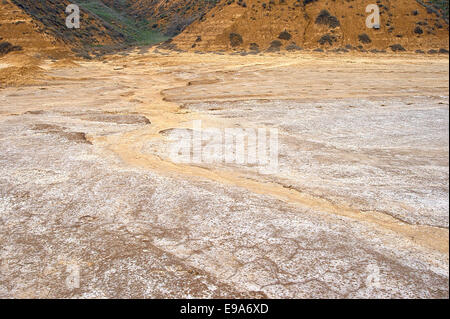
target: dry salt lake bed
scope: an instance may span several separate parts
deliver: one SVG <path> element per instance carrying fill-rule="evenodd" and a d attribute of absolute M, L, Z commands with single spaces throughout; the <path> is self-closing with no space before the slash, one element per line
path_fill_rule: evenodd
<path fill-rule="evenodd" d="M 242 297 L 274 298 L 449 298 L 449 223 L 449 139 L 448 56 L 436 57 L 409 55 L 306 55 L 240 56 L 135 51 L 127 56 L 109 57 L 103 61 L 79 62 L 69 68 L 49 61 L 41 63 L 46 75 L 40 84 L 0 89 L 0 298 L 183 298 Z M 200 119 L 205 128 L 277 128 L 279 145 L 278 171 L 262 175 L 255 166 L 220 163 L 176 163 L 171 160 L 168 132 L 181 129 L 188 130 Z"/>

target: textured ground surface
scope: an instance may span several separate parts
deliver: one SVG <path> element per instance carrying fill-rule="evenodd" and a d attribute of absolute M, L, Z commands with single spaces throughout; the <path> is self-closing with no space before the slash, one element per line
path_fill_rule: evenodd
<path fill-rule="evenodd" d="M 1 89 L 0 99 L 0 297 L 125 297 L 279 297 L 283 298 L 366 297 L 429 298 L 448 297 L 448 59 L 405 56 L 359 57 L 326 56 L 319 59 L 313 56 L 246 57 L 209 55 L 139 53 L 106 61 L 85 63 L 68 68 L 49 62 L 39 66 L 47 72 L 47 80 L 38 86 Z M 205 127 L 248 127 L 279 128 L 280 170 L 275 174 L 260 175 L 254 167 L 219 164 L 175 164 L 168 155 L 167 130 L 192 127 L 192 120 L 201 120 Z M 74 269 L 79 269 L 79 289 L 66 284 Z"/>

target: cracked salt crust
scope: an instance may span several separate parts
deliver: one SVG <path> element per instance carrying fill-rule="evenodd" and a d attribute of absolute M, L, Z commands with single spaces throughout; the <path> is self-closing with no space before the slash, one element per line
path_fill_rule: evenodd
<path fill-rule="evenodd" d="M 443 90 L 424 84 L 420 98 L 396 96 L 404 73 L 392 73 L 372 85 L 383 97 L 363 97 L 366 74 L 350 72 L 363 69 L 362 60 L 335 72 L 349 81 L 345 85 L 336 80 L 336 90 L 321 96 L 320 70 L 340 64 L 327 61 L 282 57 L 225 57 L 185 55 L 155 58 L 150 55 L 121 58 L 107 66 L 97 62 L 83 63 L 78 71 L 89 76 L 74 83 L 72 72 L 55 70 L 61 78 L 37 93 L 35 87 L 1 90 L 0 109 L 0 243 L 0 297 L 99 298 L 228 298 L 257 297 L 290 298 L 448 298 L 448 208 L 441 204 L 448 196 L 448 170 L 441 165 L 448 154 L 443 128 L 448 121 L 448 99 Z M 169 129 L 187 127 L 194 119 L 201 119 L 209 126 L 228 127 L 233 124 L 256 126 L 280 126 L 283 146 L 280 175 L 260 177 L 251 169 L 222 166 L 178 166 L 163 157 L 167 140 L 159 132 Z M 419 71 L 447 84 L 442 60 L 423 61 L 417 58 L 415 65 L 401 59 L 378 57 L 374 66 L 385 73 L 393 66 L 414 73 Z M 80 289 L 70 290 L 66 285 L 68 260 L 80 265 Z M 294 92 L 301 92 L 306 83 L 291 81 L 296 73 L 309 75 L 309 101 L 292 99 Z M 173 92 L 195 103 L 180 109 L 176 103 L 162 100 L 161 91 L 173 98 Z M 221 90 L 233 92 L 228 101 L 204 101 Z M 112 69 L 125 61 L 132 66 L 149 60 L 153 63 L 115 73 Z M 239 83 L 228 82 L 240 70 L 239 79 L 248 84 L 245 95 L 239 92 Z M 88 140 L 68 138 L 62 132 L 83 132 Z M 267 101 L 254 101 L 268 86 L 273 89 Z M 421 123 L 421 134 L 416 134 L 408 118 Z M 379 284 L 372 286 L 367 281 L 373 274 L 376 268 Z M 201 81 L 215 75 L 225 82 Z M 255 75 L 264 77 L 264 82 L 251 81 Z M 186 87 L 186 81 L 197 78 L 197 83 Z M 66 99 L 74 89 L 78 99 Z M 145 116 L 152 124 L 147 124 L 135 115 Z M 144 104 L 132 101 L 137 96 L 143 97 Z M 367 117 L 368 126 L 357 121 Z M 118 112 L 125 117 L 111 116 L 111 112 Z M 379 79 L 374 72 L 366 77 Z M 398 218 L 419 224 L 409 225 Z M 110 123 L 119 120 L 130 124 Z"/>

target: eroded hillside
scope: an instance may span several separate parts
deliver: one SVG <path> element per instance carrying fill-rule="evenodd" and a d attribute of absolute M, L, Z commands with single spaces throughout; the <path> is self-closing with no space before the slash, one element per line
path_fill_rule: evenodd
<path fill-rule="evenodd" d="M 277 51 L 284 49 L 293 50 L 302 48 L 313 49 L 337 49 L 342 51 L 356 49 L 360 51 L 373 50 L 391 50 L 395 51 L 412 50 L 433 50 L 445 52 L 448 48 L 448 23 L 443 12 L 434 7 L 427 7 L 414 0 L 380 0 L 376 2 L 380 10 L 380 29 L 375 29 L 366 27 L 367 12 L 366 11 L 367 1 L 357 0 L 338 0 L 334 1 L 320 0 L 311 1 L 307 0 L 223 0 L 201 20 L 194 23 L 175 39 L 174 44 L 181 49 L 210 50 L 243 50 L 258 51 L 262 50 Z"/>
<path fill-rule="evenodd" d="M 57 62 L 42 65 L 53 78 L 37 86 L 11 87 L 0 90 L 0 298 L 390 298 L 449 298 L 448 263 L 448 57 L 411 54 L 361 55 L 316 54 L 254 55 L 249 56 L 163 52 L 155 48 L 143 53 L 139 48 L 125 56 L 117 55 L 62 68 Z M 278 130 L 279 160 L 278 171 L 260 175 L 257 165 L 210 161 L 179 163 L 173 160 L 171 132 L 199 132 L 193 122 L 201 120 L 202 128 L 214 128 L 220 133 L 232 128 Z M 67 269 L 79 269 L 79 286 L 72 285 Z M 235 142 L 224 139 L 221 149 L 231 149 Z M 204 137 L 206 146 L 213 145 Z"/>
<path fill-rule="evenodd" d="M 137 44 L 152 44 L 168 39 L 162 36 L 158 30 L 152 30 L 150 25 L 147 21 L 130 16 L 127 11 L 116 6 L 108 6 L 107 1 L 95 0 L 81 0 L 77 2 L 80 8 L 80 29 L 71 29 L 66 26 L 66 8 L 71 2 L 67 0 L 60 1 L 56 0 L 41 1 L 23 0 L 5 0 L 0 3 L 0 41 L 6 41 L 27 51 L 35 51 L 47 56 L 49 51 L 63 51 L 66 56 L 71 50 L 77 55 L 86 58 L 93 54 L 98 54 L 122 49 L 127 46 Z M 49 57 L 55 57 L 54 53 Z"/>
<path fill-rule="evenodd" d="M 41 23 L 43 27 L 36 31 L 48 34 L 56 38 L 68 46 L 74 47 L 79 46 L 92 46 L 118 43 L 124 40 L 125 36 L 94 14 L 81 7 L 80 18 L 80 29 L 68 29 L 65 24 L 67 15 L 66 8 L 71 2 L 67 0 L 50 0 L 44 1 L 22 0 L 10 0 L 14 4 L 32 19 Z"/>
<path fill-rule="evenodd" d="M 145 17 L 146 19 L 154 21 L 152 27 L 157 28 L 161 28 L 166 34 L 174 36 L 184 30 L 190 24 L 195 21 L 203 19 L 207 12 L 211 10 L 220 0 L 170 0 L 166 1 L 156 0 L 127 0 L 131 12 L 138 17 Z M 114 2 L 111 0 L 103 0 L 109 2 Z"/>
<path fill-rule="evenodd" d="M 62 51 L 63 43 L 53 35 L 46 31 L 44 25 L 27 14 L 19 7 L 15 5 L 10 1 L 0 1 L 0 43 L 3 43 L 2 47 L 5 48 L 0 52 L 0 56 L 16 51 L 20 51 L 27 50 L 27 51 L 56 53 Z"/>

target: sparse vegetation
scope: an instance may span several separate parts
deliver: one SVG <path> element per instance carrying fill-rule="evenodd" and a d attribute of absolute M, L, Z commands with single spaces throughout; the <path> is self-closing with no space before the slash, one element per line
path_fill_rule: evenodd
<path fill-rule="evenodd" d="M 234 33 L 230 33 L 229 37 L 231 46 L 234 47 L 236 47 L 242 45 L 243 41 L 242 36 L 240 34 Z"/>
<path fill-rule="evenodd" d="M 197 19 L 197 17 L 194 17 L 182 16 L 178 14 L 175 14 L 170 20 L 166 27 L 165 35 L 171 37 L 172 37 L 180 33 L 189 25 Z"/>
<path fill-rule="evenodd" d="M 358 37 L 359 41 L 365 44 L 371 43 L 372 42 L 369 36 L 365 33 L 358 35 Z"/>
<path fill-rule="evenodd" d="M 15 46 L 10 43 L 5 41 L 6 42 L 0 42 L 0 57 L 14 51 L 19 51 L 23 49 L 19 46 Z"/>
<path fill-rule="evenodd" d="M 272 41 L 268 49 L 267 48 L 267 52 L 276 52 L 280 51 L 280 49 L 282 45 L 281 41 L 277 40 L 273 40 L 275 41 Z"/>
<path fill-rule="evenodd" d="M 107 6 L 100 1 L 90 0 L 78 0 L 81 7 L 93 13 L 102 19 L 107 23 L 116 31 L 124 34 L 127 42 L 143 45 L 161 42 L 167 39 L 167 36 L 162 35 L 158 30 L 153 29 L 148 21 L 144 20 L 140 21 L 127 15 L 124 10 L 119 11 L 111 7 Z"/>
<path fill-rule="evenodd" d="M 316 24 L 321 25 L 325 25 L 331 28 L 335 28 L 341 25 L 337 17 L 333 16 L 326 10 L 322 10 L 317 17 L 315 21 Z"/>
<path fill-rule="evenodd" d="M 278 37 L 279 39 L 286 40 L 290 40 L 292 37 L 290 33 L 286 31 L 284 31 L 280 33 Z"/>
<path fill-rule="evenodd" d="M 415 33 L 420 35 L 421 34 L 423 34 L 423 30 L 420 26 L 416 26 L 414 30 L 414 34 Z"/>
<path fill-rule="evenodd" d="M 125 49 L 133 45 L 146 45 L 164 41 L 182 32 L 195 21 L 199 22 L 191 27 L 192 33 L 186 37 L 182 36 L 166 46 L 176 47 L 180 50 L 201 49 L 214 45 L 227 46 L 231 48 L 242 47 L 247 34 L 240 31 L 230 34 L 229 28 L 235 28 L 225 23 L 228 29 L 223 29 L 220 34 L 225 34 L 225 37 L 217 35 L 217 41 L 212 41 L 208 34 L 202 42 L 203 27 L 215 30 L 214 22 L 219 12 L 222 19 L 233 19 L 233 11 L 246 12 L 244 16 L 236 19 L 235 24 L 245 23 L 245 18 L 254 23 L 253 28 L 280 22 L 284 26 L 269 38 L 280 40 L 283 48 L 295 50 L 297 46 L 290 43 L 295 41 L 310 49 L 325 45 L 337 47 L 336 42 L 343 46 L 349 43 L 355 46 L 362 45 L 358 50 L 362 52 L 367 49 L 386 49 L 390 44 L 398 42 L 409 43 L 410 37 L 415 34 L 414 39 L 420 41 L 430 35 L 442 38 L 442 34 L 448 27 L 443 20 L 432 14 L 427 14 L 425 9 L 440 16 L 446 5 L 441 1 L 416 0 L 426 8 L 410 7 L 402 14 L 408 22 L 403 25 L 397 23 L 399 13 L 381 1 L 377 2 L 383 16 L 383 32 L 387 31 L 387 37 L 381 38 L 377 34 L 370 31 L 358 35 L 357 30 L 352 30 L 348 19 L 353 19 L 350 15 L 357 15 L 356 19 L 364 18 L 364 14 L 356 11 L 350 0 L 348 5 L 323 6 L 328 3 L 315 0 L 299 0 L 290 2 L 283 0 L 262 0 L 254 2 L 243 0 L 230 0 L 222 2 L 218 0 L 181 0 L 164 2 L 153 0 L 130 1 L 126 0 L 78 0 L 82 10 L 82 28 L 75 32 L 64 27 L 64 7 L 70 0 L 50 0 L 46 1 L 20 0 L 11 0 L 30 15 L 45 24 L 40 29 L 62 40 L 77 51 L 77 56 L 92 57 L 101 51 L 111 52 L 110 48 Z M 261 51 L 267 48 L 267 36 L 258 31 L 253 35 L 248 35 L 248 39 L 261 46 Z M 434 48 L 445 47 L 445 43 L 435 43 L 430 47 Z M 296 27 L 296 19 L 303 20 L 301 29 Z M 411 43 L 407 46 L 413 50 L 422 46 Z M 207 14 L 208 10 L 217 5 L 216 9 Z M 249 48 L 249 41 L 245 41 L 245 47 Z M 269 50 L 278 50 L 277 45 Z M 249 5 L 247 11 L 241 8 Z M 21 23 L 22 18 L 13 23 Z M 397 37 L 402 39 L 391 41 Z M 371 43 L 370 48 L 365 45 Z M 262 13 L 261 6 L 265 7 Z M 155 3 L 159 3 L 158 9 Z"/>
<path fill-rule="evenodd" d="M 259 50 L 259 45 L 255 43 L 251 43 L 249 47 L 249 50 L 255 52 L 259 52 L 260 48 Z"/>
<path fill-rule="evenodd" d="M 398 44 L 393 44 L 395 45 L 391 45 L 390 47 L 393 52 L 399 52 L 406 51 L 406 50 L 402 45 Z"/>
<path fill-rule="evenodd" d="M 286 50 L 289 51 L 298 51 L 302 50 L 302 48 L 298 46 L 297 45 L 296 43 L 292 42 L 290 44 L 286 46 Z"/>
<path fill-rule="evenodd" d="M 447 0 L 429 0 L 427 1 L 426 1 L 428 5 L 438 10 L 442 15 L 442 16 L 447 23 L 448 23 L 449 19 L 449 1 Z"/>
<path fill-rule="evenodd" d="M 161 34 L 157 28 L 152 28 L 153 25 L 144 20 L 140 20 L 127 14 L 124 10 L 117 9 L 116 6 L 107 6 L 102 1 L 94 0 L 80 0 L 76 3 L 80 6 L 81 12 L 81 28 L 75 32 L 65 26 L 65 9 L 70 1 L 59 1 L 53 0 L 45 1 L 23 0 L 12 0 L 13 3 L 23 10 L 29 15 L 43 24 L 45 28 L 39 31 L 52 34 L 57 38 L 72 46 L 76 46 L 80 56 L 89 57 L 88 51 L 110 51 L 115 46 L 119 49 L 123 49 L 124 46 L 137 44 L 140 45 L 152 44 L 164 41 L 167 37 Z M 123 2 L 118 0 L 117 6 Z M 105 50 L 101 49 L 105 46 Z"/>

